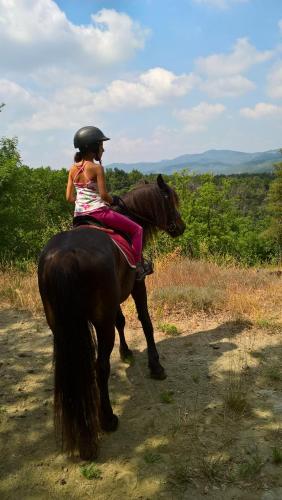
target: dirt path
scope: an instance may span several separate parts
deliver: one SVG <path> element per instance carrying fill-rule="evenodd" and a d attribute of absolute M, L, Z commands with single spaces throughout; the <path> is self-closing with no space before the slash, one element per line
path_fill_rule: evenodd
<path fill-rule="evenodd" d="M 31 320 L 27 314 L 7 309 L 1 310 L 0 331 L 1 360 L 0 365 L 0 428 L 1 432 L 0 499 L 82 499 L 86 498 L 111 499 L 255 499 L 270 500 L 282 498 L 282 377 L 281 369 L 282 329 L 266 323 L 259 328 L 243 321 L 229 321 L 225 318 L 205 318 L 176 324 L 182 334 L 172 337 L 156 330 L 156 337 L 162 362 L 169 376 L 163 382 L 151 380 L 148 375 L 144 337 L 140 328 L 132 324 L 126 331 L 128 341 L 135 354 L 135 365 L 129 366 L 121 363 L 118 356 L 117 342 L 112 357 L 112 370 L 110 385 L 114 410 L 120 418 L 120 425 L 116 433 L 102 435 L 100 455 L 92 471 L 96 477 L 88 479 L 82 475 L 81 468 L 84 464 L 78 461 L 70 461 L 60 453 L 54 441 L 52 418 L 53 377 L 52 366 L 52 336 L 43 320 Z"/>

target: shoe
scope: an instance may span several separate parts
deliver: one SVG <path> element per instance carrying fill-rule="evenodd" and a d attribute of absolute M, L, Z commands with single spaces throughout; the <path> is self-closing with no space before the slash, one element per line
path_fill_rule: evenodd
<path fill-rule="evenodd" d="M 148 261 L 142 260 L 142 262 L 138 262 L 136 266 L 136 280 L 138 281 L 142 281 L 145 277 L 145 276 L 149 275 L 153 273 L 153 267 L 152 262 Z"/>
<path fill-rule="evenodd" d="M 136 265 L 136 281 L 141 281 L 145 278 L 146 274 L 145 270 L 141 262 L 138 262 Z"/>
<path fill-rule="evenodd" d="M 154 272 L 153 265 L 152 261 L 150 260 L 148 260 L 142 259 L 142 264 L 144 269 L 146 273 L 146 275 L 149 275 L 153 273 Z"/>

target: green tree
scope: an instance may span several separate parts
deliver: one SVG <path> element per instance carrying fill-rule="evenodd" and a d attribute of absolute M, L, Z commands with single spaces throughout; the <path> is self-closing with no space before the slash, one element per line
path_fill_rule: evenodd
<path fill-rule="evenodd" d="M 183 253 L 192 257 L 211 258 L 218 260 L 226 260 L 233 259 L 250 265 L 271 260 L 281 252 L 282 240 L 281 220 L 282 216 L 282 163 L 276 167 L 274 175 L 270 174 L 222 176 L 202 175 L 192 175 L 188 170 L 164 176 L 165 180 L 175 188 L 178 194 L 181 214 L 186 224 L 187 229 L 181 237 L 173 239 L 163 232 L 158 235 L 148 251 L 166 253 L 179 247 Z M 53 170 L 48 167 L 32 168 L 22 165 L 16 139 L 1 138 L 0 143 L 0 258 L 7 260 L 27 258 L 35 258 L 49 238 L 54 234 L 71 226 L 73 206 L 65 201 L 65 190 L 67 179 L 67 170 Z M 106 170 L 108 190 L 116 194 L 121 194 L 143 179 L 154 182 L 157 174 L 144 175 L 137 170 L 127 173 L 117 168 Z"/>
<path fill-rule="evenodd" d="M 67 179 L 67 170 L 52 171 L 49 167 L 32 169 L 22 164 L 17 149 L 17 140 L 4 138 L 0 142 L 0 254 L 1 260 L 12 260 L 16 258 L 32 258 L 36 257 L 44 245 L 51 236 L 71 224 L 73 207 L 65 201 L 65 190 Z"/>
<path fill-rule="evenodd" d="M 268 238 L 263 234 L 267 226 L 267 217 L 265 209 L 265 200 L 270 180 L 257 176 L 213 176 L 209 174 L 193 176 L 187 170 L 182 172 L 173 174 L 168 180 L 175 188 L 180 198 L 180 212 L 186 224 L 186 231 L 181 237 L 174 240 L 161 233 L 154 245 L 157 251 L 165 253 L 172 250 L 179 246 L 183 253 L 194 257 L 230 260 L 230 258 L 250 265 L 272 259 L 274 253 Z"/>
<path fill-rule="evenodd" d="M 109 191 L 115 194 L 121 194 L 128 190 L 130 186 L 128 175 L 126 172 L 120 169 L 116 168 L 112 169 L 111 168 L 106 170 L 106 177 L 107 187 Z"/>
<path fill-rule="evenodd" d="M 282 162 L 274 165 L 274 179 L 271 183 L 267 199 L 267 209 L 270 216 L 269 226 L 267 232 L 267 234 L 271 237 L 273 241 L 276 246 L 279 259 L 281 260 L 282 254 Z"/>
<path fill-rule="evenodd" d="M 17 149 L 18 140 L 15 138 L 9 139 L 11 138 L 2 137 L 0 140 L 0 190 L 8 182 L 10 181 L 15 173 L 17 168 L 21 163 L 20 155 Z"/>

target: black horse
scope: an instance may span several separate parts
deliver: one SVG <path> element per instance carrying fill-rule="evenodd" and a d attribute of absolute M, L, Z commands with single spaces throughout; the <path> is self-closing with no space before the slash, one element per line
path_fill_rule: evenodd
<path fill-rule="evenodd" d="M 63 449 L 72 455 L 78 449 L 81 459 L 91 459 L 97 455 L 98 432 L 100 428 L 107 431 L 116 430 L 118 423 L 118 419 L 112 410 L 108 390 L 108 382 L 110 371 L 110 355 L 114 345 L 115 331 L 116 326 L 120 337 L 120 354 L 123 359 L 132 354 L 126 343 L 124 335 L 125 320 L 120 307 L 121 303 L 131 294 L 135 302 L 136 308 L 147 340 L 149 368 L 152 378 L 163 379 L 167 376 L 159 361 L 159 357 L 154 340 L 153 328 L 148 311 L 145 281 L 135 281 L 135 270 L 129 267 L 123 255 L 113 243 L 108 234 L 91 228 L 82 227 L 60 233 L 51 238 L 43 250 L 39 260 L 38 274 L 39 288 L 48 324 L 53 333 L 54 343 L 55 386 L 54 393 L 54 422 L 57 435 L 61 440 Z M 144 227 L 144 245 L 157 229 L 163 230 L 173 237 L 181 235 L 186 227 L 177 210 L 178 200 L 175 191 L 165 183 L 160 174 L 156 183 L 145 183 L 138 186 L 123 196 L 123 204 L 129 216 Z M 96 339 L 93 330 L 94 326 L 96 333 Z"/>

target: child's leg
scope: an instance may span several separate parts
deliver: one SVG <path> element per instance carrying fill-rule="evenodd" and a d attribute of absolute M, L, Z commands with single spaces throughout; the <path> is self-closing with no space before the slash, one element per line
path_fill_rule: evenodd
<path fill-rule="evenodd" d="M 129 234 L 131 238 L 132 242 L 132 248 L 134 252 L 136 263 L 140 262 L 142 253 L 142 246 L 143 228 L 139 225 L 127 217 L 119 213 L 114 211 L 109 208 L 102 209 L 93 211 L 92 215 L 98 220 L 110 227 L 114 229 L 120 230 Z"/>

